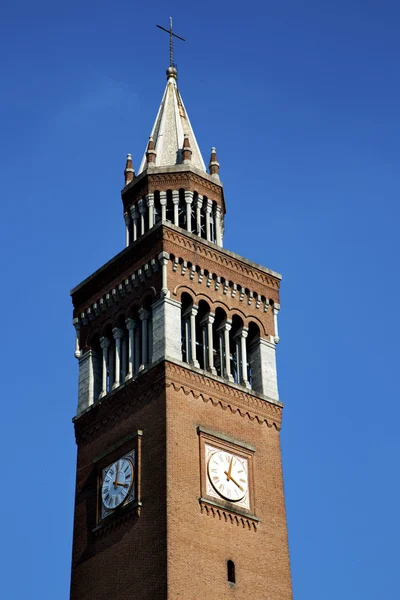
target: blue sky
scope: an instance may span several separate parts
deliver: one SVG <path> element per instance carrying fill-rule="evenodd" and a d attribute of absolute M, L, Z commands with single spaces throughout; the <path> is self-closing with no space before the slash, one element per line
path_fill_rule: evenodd
<path fill-rule="evenodd" d="M 285 405 L 282 444 L 294 593 L 296 600 L 394 600 L 398 598 L 399 478 L 399 364 L 399 244 L 400 80 L 399 3 L 390 0 L 275 2 L 203 2 L 195 4 L 154 0 L 150 3 L 102 2 L 4 2 L 0 24 L 1 76 L 0 147 L 2 216 L 0 221 L 3 333 L 0 358 L 3 365 L 1 454 L 3 461 L 2 597 L 7 600 L 68 598 L 76 452 L 71 419 L 76 408 L 77 378 L 69 289 L 124 247 L 124 225 L 120 196 L 126 152 L 131 152 L 137 168 L 163 92 L 168 61 L 168 38 L 154 26 L 173 16 L 176 32 L 188 40 L 175 44 L 181 91 L 206 162 L 212 145 L 217 147 L 227 204 L 225 247 L 283 273 L 278 358 L 280 393 Z M 19 473 L 15 483 L 6 480 L 14 471 Z"/>

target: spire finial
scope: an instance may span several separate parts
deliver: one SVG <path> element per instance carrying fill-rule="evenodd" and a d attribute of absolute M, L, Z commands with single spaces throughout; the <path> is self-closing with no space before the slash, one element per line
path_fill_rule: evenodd
<path fill-rule="evenodd" d="M 175 37 L 183 41 L 185 41 L 185 39 L 178 35 L 173 32 L 172 25 L 172 17 L 170 17 L 170 25 L 169 30 L 159 25 L 156 26 L 169 34 L 170 36 L 170 69 L 175 67 L 173 60 L 173 37 Z"/>
<path fill-rule="evenodd" d="M 131 154 L 127 154 L 127 157 L 126 164 L 124 172 L 125 178 L 125 186 L 129 184 L 134 178 L 135 176 L 135 172 L 132 163 L 132 158 Z"/>
<path fill-rule="evenodd" d="M 212 147 L 209 165 L 209 171 L 211 176 L 217 179 L 219 179 L 219 171 L 220 165 L 217 158 L 216 149 L 215 147 Z"/>

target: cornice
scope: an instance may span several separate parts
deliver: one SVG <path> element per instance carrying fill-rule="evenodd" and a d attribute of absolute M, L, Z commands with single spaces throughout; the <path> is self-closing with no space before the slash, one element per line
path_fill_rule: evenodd
<path fill-rule="evenodd" d="M 282 403 L 276 404 L 271 401 L 257 397 L 254 393 L 241 390 L 236 386 L 221 382 L 210 376 L 201 374 L 183 366 L 167 361 L 166 366 L 166 388 L 171 387 L 177 392 L 181 391 L 187 396 L 192 395 L 195 399 L 199 399 L 217 408 L 228 410 L 232 413 L 260 424 L 266 424 L 269 428 L 273 427 L 279 432 L 281 428 L 282 414 Z"/>
<path fill-rule="evenodd" d="M 256 532 L 260 521 L 255 517 L 248 515 L 236 514 L 236 513 L 225 508 L 220 507 L 206 499 L 200 498 L 199 501 L 201 512 L 206 515 L 239 526 L 241 526 L 250 530 Z"/>
<path fill-rule="evenodd" d="M 234 280 L 238 273 L 250 280 L 259 284 L 278 290 L 282 276 L 276 272 L 256 264 L 239 255 L 219 247 L 214 244 L 208 243 L 193 234 L 180 232 L 178 227 L 168 225 L 163 227 L 163 238 L 184 250 L 192 252 L 198 256 L 212 261 L 216 264 L 228 269 L 231 273 Z"/>

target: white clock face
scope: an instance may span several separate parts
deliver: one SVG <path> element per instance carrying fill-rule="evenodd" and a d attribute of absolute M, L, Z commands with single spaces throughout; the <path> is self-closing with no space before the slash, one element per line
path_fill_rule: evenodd
<path fill-rule="evenodd" d="M 130 459 L 122 458 L 109 467 L 105 474 L 101 490 L 102 500 L 104 506 L 109 510 L 113 510 L 122 504 L 128 496 L 132 488 L 134 477 L 134 468 Z"/>
<path fill-rule="evenodd" d="M 208 460 L 208 476 L 211 484 L 215 491 L 223 498 L 231 502 L 237 502 L 242 500 L 247 493 L 248 487 L 247 463 L 246 459 L 242 459 L 237 456 L 225 451 L 220 450 L 212 453 Z"/>

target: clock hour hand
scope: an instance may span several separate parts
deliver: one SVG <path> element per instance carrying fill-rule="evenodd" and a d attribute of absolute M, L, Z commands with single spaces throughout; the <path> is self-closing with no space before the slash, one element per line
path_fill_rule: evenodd
<path fill-rule="evenodd" d="M 115 482 L 115 485 L 118 486 L 125 487 L 129 487 L 129 485 L 121 482 Z"/>
<path fill-rule="evenodd" d="M 224 474 L 227 476 L 228 480 L 234 481 L 233 482 L 242 492 L 244 492 L 244 490 L 242 486 L 228 473 L 230 472 L 224 471 Z"/>
<path fill-rule="evenodd" d="M 116 467 L 115 482 L 114 480 L 113 486 L 114 484 L 114 489 L 117 489 L 118 483 L 118 478 L 119 466 L 119 462 L 118 460 Z"/>
<path fill-rule="evenodd" d="M 228 470 L 228 472 L 226 473 L 227 477 L 228 482 L 231 476 L 232 467 L 233 463 L 233 456 L 231 456 L 230 462 Z"/>

